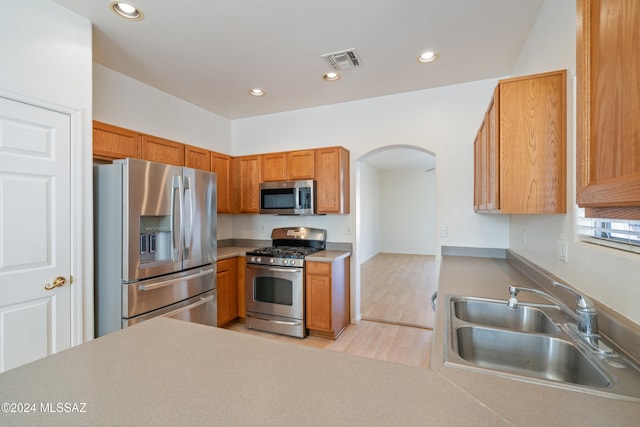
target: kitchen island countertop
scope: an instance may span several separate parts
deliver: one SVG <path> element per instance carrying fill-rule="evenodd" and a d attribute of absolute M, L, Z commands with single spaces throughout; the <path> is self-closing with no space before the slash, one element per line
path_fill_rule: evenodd
<path fill-rule="evenodd" d="M 156 318 L 10 371 L 0 375 L 0 402 L 34 403 L 36 410 L 28 413 L 0 413 L 0 425 L 263 425 L 295 426 L 308 425 L 466 425 L 483 426 L 508 425 L 501 418 L 454 385 L 438 372 L 302 346 L 166 318 Z M 56 409 L 58 402 L 75 404 L 85 412 L 53 413 L 41 411 L 50 401 Z"/>
<path fill-rule="evenodd" d="M 0 402 L 14 403 L 14 409 L 29 407 L 30 413 L 0 413 L 0 424 L 15 425 L 214 425 L 462 425 L 485 426 L 508 425 L 597 425 L 636 426 L 640 417 L 640 403 L 598 397 L 445 366 L 442 362 L 443 338 L 442 329 L 443 311 L 439 306 L 434 334 L 431 369 L 418 368 L 274 340 L 171 319 L 156 318 L 7 372 L 0 375 Z M 438 292 L 503 298 L 506 283 L 514 281 L 527 286 L 528 279 L 503 260 L 444 256 Z"/>

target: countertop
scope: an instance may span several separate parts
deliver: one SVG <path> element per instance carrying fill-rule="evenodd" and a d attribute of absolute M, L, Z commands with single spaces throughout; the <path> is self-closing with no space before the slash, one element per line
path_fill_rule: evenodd
<path fill-rule="evenodd" d="M 0 424 L 17 425 L 358 425 L 465 425 L 481 426 L 596 425 L 637 426 L 640 420 L 640 404 L 588 395 L 445 366 L 442 362 L 444 311 L 438 307 L 431 369 L 418 368 L 264 338 L 172 319 L 156 318 L 7 372 L 0 375 L 0 402 L 14 402 L 14 409 L 29 407 L 31 413 L 0 413 Z M 448 293 L 504 298 L 508 282 L 529 285 L 529 280 L 503 260 L 444 256 L 439 286 L 439 305 Z"/>
<path fill-rule="evenodd" d="M 536 426 L 540 425 L 585 426 L 599 425 L 634 426 L 640 425 L 640 403 L 607 398 L 535 384 L 467 370 L 455 367 L 444 366 L 443 361 L 444 338 L 443 334 L 444 316 L 443 306 L 447 295 L 457 295 L 504 299 L 508 299 L 508 284 L 514 284 L 532 287 L 539 287 L 504 259 L 444 256 L 442 261 L 438 289 L 438 304 L 430 364 L 431 369 L 440 373 L 467 393 L 508 422 L 515 425 Z M 518 298 L 522 301 L 547 302 L 533 295 L 521 293 Z"/>
<path fill-rule="evenodd" d="M 324 250 L 305 257 L 306 260 L 318 262 L 332 262 L 351 255 L 351 252 L 347 251 L 331 250 Z M 257 249 L 254 247 L 228 246 L 224 247 L 218 248 L 217 255 L 217 259 L 220 260 L 237 256 L 245 256 L 245 252 Z"/>
<path fill-rule="evenodd" d="M 276 425 L 281 426 L 350 425 L 464 425 L 485 426 L 508 425 L 504 420 L 450 382 L 439 372 L 298 345 L 172 319 L 156 318 L 10 371 L 0 375 L 0 402 L 35 404 L 35 411 L 28 413 L 0 413 L 0 425 L 221 425 Z M 50 401 L 54 409 L 60 404 L 85 410 L 81 413 L 48 413 L 41 410 Z"/>

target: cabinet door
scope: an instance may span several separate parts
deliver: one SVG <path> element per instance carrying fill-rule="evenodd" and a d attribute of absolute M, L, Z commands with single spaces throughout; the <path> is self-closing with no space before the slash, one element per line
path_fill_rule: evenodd
<path fill-rule="evenodd" d="M 268 154 L 264 154 L 260 156 L 262 173 L 261 178 L 261 182 L 276 181 L 283 181 L 287 179 L 287 153 L 270 153 Z"/>
<path fill-rule="evenodd" d="M 566 70 L 500 81 L 499 93 L 499 148 L 500 164 L 499 168 L 500 212 L 510 214 L 550 214 L 566 212 Z"/>
<path fill-rule="evenodd" d="M 288 173 L 288 180 L 294 180 L 315 179 L 315 154 L 314 150 L 300 150 L 287 153 Z"/>
<path fill-rule="evenodd" d="M 306 324 L 307 328 L 323 331 L 332 332 L 332 307 L 331 303 L 332 299 L 331 264 L 327 263 L 313 262 L 306 262 L 306 281 L 305 285 L 306 299 Z"/>
<path fill-rule="evenodd" d="M 488 189 L 487 178 L 487 162 L 488 158 L 487 151 L 486 120 L 483 121 L 476 135 L 476 138 L 474 142 L 474 209 L 477 211 L 485 211 L 487 208 L 487 193 Z"/>
<path fill-rule="evenodd" d="M 259 213 L 259 183 L 261 175 L 260 166 L 260 161 L 259 156 L 244 156 L 237 158 L 238 164 L 238 176 L 240 199 L 240 204 L 239 211 L 242 213 Z"/>
<path fill-rule="evenodd" d="M 217 174 L 217 211 L 220 213 L 232 213 L 231 188 L 230 186 L 232 181 L 231 168 L 231 157 L 220 153 L 212 152 L 210 153 L 211 161 L 211 171 Z"/>
<path fill-rule="evenodd" d="M 171 164 L 179 166 L 184 166 L 184 145 L 180 143 L 153 136 L 143 135 L 142 138 L 142 159 L 157 162 Z"/>
<path fill-rule="evenodd" d="M 110 160 L 126 158 L 140 158 L 141 154 L 140 142 L 140 138 L 137 132 L 96 121 L 93 121 L 93 157 L 97 159 L 106 160 Z"/>
<path fill-rule="evenodd" d="M 228 259 L 217 261 L 217 271 L 216 276 L 218 305 L 217 308 L 217 323 L 219 326 L 234 320 L 238 315 L 238 307 L 237 309 L 238 295 L 236 261 L 235 257 Z"/>
<path fill-rule="evenodd" d="M 210 151 L 201 148 L 188 145 L 184 146 L 185 154 L 185 166 L 188 167 L 207 171 L 211 171 Z"/>
<path fill-rule="evenodd" d="M 349 213 L 350 205 L 349 198 L 350 194 L 349 179 L 350 181 L 349 164 L 349 152 L 342 147 L 330 147 L 315 150 L 317 190 L 317 209 L 318 213 L 331 213 L 344 214 Z"/>
<path fill-rule="evenodd" d="M 492 211 L 496 210 L 500 208 L 500 180 L 499 182 L 500 166 L 499 137 L 498 121 L 499 103 L 499 87 L 497 85 L 485 116 L 485 123 L 486 153 L 487 157 L 486 162 L 486 196 L 485 201 L 487 210 Z"/>
<path fill-rule="evenodd" d="M 587 207 L 589 216 L 640 219 L 640 119 L 640 61 L 640 2 L 633 0 L 578 0 L 577 5 L 578 18 L 577 53 L 577 201 L 580 206 Z"/>

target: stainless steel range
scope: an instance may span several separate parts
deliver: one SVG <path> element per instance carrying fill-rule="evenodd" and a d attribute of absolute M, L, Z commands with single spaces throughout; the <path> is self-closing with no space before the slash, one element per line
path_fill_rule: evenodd
<path fill-rule="evenodd" d="M 271 235 L 273 246 L 258 249 L 246 253 L 246 326 L 250 328 L 303 338 L 308 334 L 305 325 L 305 284 L 304 263 L 305 256 L 326 249 L 326 230 L 301 227 L 275 228 Z"/>

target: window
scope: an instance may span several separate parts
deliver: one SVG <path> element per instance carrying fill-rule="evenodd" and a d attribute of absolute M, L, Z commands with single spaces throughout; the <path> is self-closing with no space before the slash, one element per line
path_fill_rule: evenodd
<path fill-rule="evenodd" d="M 640 221 L 635 221 L 615 219 L 589 218 L 584 218 L 584 209 L 579 209 L 579 215 L 577 219 L 577 229 L 578 235 L 581 240 L 596 244 L 607 246 L 640 254 Z"/>

